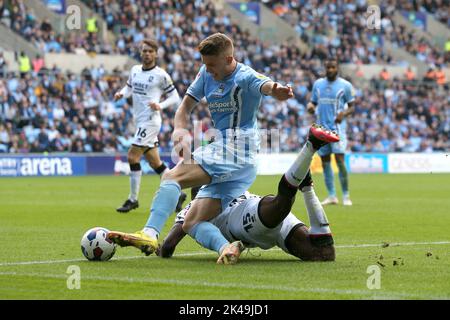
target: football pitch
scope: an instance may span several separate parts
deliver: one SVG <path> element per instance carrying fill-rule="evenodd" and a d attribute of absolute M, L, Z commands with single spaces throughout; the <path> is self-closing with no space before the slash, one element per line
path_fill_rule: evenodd
<path fill-rule="evenodd" d="M 134 248 L 118 248 L 114 257 L 109 262 L 89 262 L 83 256 L 80 249 L 80 239 L 85 231 L 96 226 L 129 232 L 140 230 L 146 222 L 152 197 L 159 183 L 158 176 L 143 176 L 140 194 L 140 208 L 127 214 L 117 214 L 115 208 L 122 204 L 128 194 L 128 176 L 29 178 L 0 178 L 0 230 L 2 237 L 0 252 L 0 299 L 332 299 L 450 299 L 450 175 L 429 174 L 419 175 L 353 175 L 349 176 L 353 207 L 334 206 L 325 208 L 334 235 L 336 250 L 336 262 L 302 262 L 278 249 L 245 251 L 237 265 L 231 266 L 216 265 L 217 254 L 202 248 L 189 237 L 185 237 L 170 260 L 152 256 L 146 257 Z M 280 176 L 259 176 L 251 189 L 254 193 L 263 195 L 276 192 Z M 292 211 L 303 221 L 309 224 L 300 192 Z M 323 176 L 314 175 L 316 192 L 321 200 L 325 195 Z M 73 267 L 80 271 L 80 289 L 69 289 Z M 380 270 L 379 289 L 373 287 L 376 270 Z M 166 225 L 163 237 L 173 223 L 173 215 Z M 340 187 L 336 176 L 336 186 L 339 193 Z"/>

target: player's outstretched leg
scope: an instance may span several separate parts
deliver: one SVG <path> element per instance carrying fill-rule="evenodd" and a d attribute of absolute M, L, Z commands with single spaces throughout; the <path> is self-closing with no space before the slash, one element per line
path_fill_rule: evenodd
<path fill-rule="evenodd" d="M 126 213 L 130 211 L 139 207 L 138 199 L 141 180 L 142 172 L 140 162 L 139 162 L 142 155 L 142 151 L 140 148 L 132 146 L 128 152 L 128 160 L 130 168 L 130 177 L 129 175 L 130 183 L 130 192 L 128 197 L 121 207 L 117 208 L 116 211 L 120 213 Z"/>
<path fill-rule="evenodd" d="M 137 248 L 147 255 L 149 255 L 154 252 L 158 246 L 158 243 L 156 239 L 153 239 L 147 236 L 143 231 L 139 231 L 134 233 L 126 233 L 118 231 L 110 231 L 107 235 L 108 239 L 122 247 L 132 246 Z"/>
<path fill-rule="evenodd" d="M 338 200 L 336 196 L 336 193 L 334 181 L 334 175 L 331 163 L 331 159 L 330 155 L 326 155 L 321 157 L 323 171 L 325 183 L 328 194 L 327 198 L 322 201 L 322 205 L 333 205 L 338 204 Z"/>
<path fill-rule="evenodd" d="M 299 188 L 303 195 L 305 205 L 307 209 L 308 216 L 310 221 L 310 228 L 309 232 L 310 240 L 313 245 L 320 246 L 332 245 L 334 243 L 328 221 L 324 210 L 319 200 L 314 191 L 312 177 L 308 171 L 308 174 L 302 182 Z"/>
<path fill-rule="evenodd" d="M 291 231 L 285 241 L 286 247 L 291 254 L 305 261 L 335 261 L 335 251 L 333 239 L 326 215 L 320 202 L 314 192 L 312 179 L 309 172 L 298 188 L 302 193 L 310 222 L 310 226 L 309 230 L 305 225 L 299 225 Z"/>
<path fill-rule="evenodd" d="M 158 242 L 159 234 L 169 216 L 174 212 L 180 196 L 182 187 L 189 187 L 197 185 L 201 185 L 210 183 L 211 179 L 203 169 L 197 164 L 191 164 L 179 163 L 175 168 L 167 172 L 162 178 L 159 190 L 157 191 L 152 203 L 149 218 L 143 230 L 135 233 L 127 233 L 116 231 L 111 231 L 107 237 L 120 246 L 133 246 L 139 249 L 148 255 L 156 251 L 158 247 Z"/>
<path fill-rule="evenodd" d="M 337 164 L 339 171 L 339 178 L 343 194 L 343 205 L 347 206 L 351 206 L 352 204 L 350 197 L 348 182 L 348 173 L 345 164 L 344 158 L 344 154 L 335 154 Z"/>
<path fill-rule="evenodd" d="M 316 151 L 326 144 L 339 141 L 339 136 L 335 133 L 325 129 L 321 126 L 315 124 L 311 126 L 308 135 L 308 139 L 297 158 L 281 179 L 278 186 L 278 193 L 275 197 L 268 196 L 261 200 L 260 211 L 259 211 L 261 220 L 266 227 L 273 228 L 280 224 L 289 213 L 295 200 L 295 196 L 300 185 L 309 171 L 313 156 Z"/>
<path fill-rule="evenodd" d="M 144 230 L 133 233 L 127 233 L 116 231 L 109 231 L 108 238 L 115 243 L 121 246 L 133 246 L 139 249 L 147 255 L 155 252 L 158 246 L 158 240 L 159 234 L 163 227 L 167 219 L 174 211 L 178 202 L 181 192 L 181 186 L 176 180 L 163 180 L 153 200 L 150 216 Z"/>
<path fill-rule="evenodd" d="M 122 213 L 126 213 L 134 209 L 136 209 L 139 207 L 139 203 L 138 200 L 132 201 L 134 200 L 128 199 L 122 204 L 123 205 L 116 209 L 117 212 Z"/>
<path fill-rule="evenodd" d="M 152 168 L 160 177 L 162 179 L 163 175 L 169 171 L 169 169 L 161 159 L 159 155 L 158 149 L 155 147 L 153 148 L 148 148 L 144 153 L 146 159 Z M 181 191 L 181 193 L 178 199 L 177 205 L 175 211 L 178 212 L 183 208 L 183 204 L 187 197 L 185 193 Z"/>

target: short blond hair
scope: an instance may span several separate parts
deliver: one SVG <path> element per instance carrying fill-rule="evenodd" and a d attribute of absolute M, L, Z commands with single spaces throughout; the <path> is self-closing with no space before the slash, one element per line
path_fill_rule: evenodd
<path fill-rule="evenodd" d="M 158 51 L 158 44 L 156 40 L 152 39 L 145 39 L 141 41 L 140 48 L 142 51 L 142 47 L 145 45 L 150 46 L 154 51 Z"/>
<path fill-rule="evenodd" d="M 224 34 L 220 33 L 216 33 L 209 36 L 205 39 L 198 45 L 198 49 L 201 55 L 211 55 L 215 56 L 230 50 L 230 48 L 232 53 L 234 49 L 232 40 Z"/>

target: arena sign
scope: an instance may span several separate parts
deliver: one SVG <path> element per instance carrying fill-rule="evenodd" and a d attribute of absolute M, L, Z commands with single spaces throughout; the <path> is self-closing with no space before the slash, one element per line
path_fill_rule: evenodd
<path fill-rule="evenodd" d="M 86 164 L 85 157 L 53 156 L 9 156 L 7 157 L 0 157 L 0 176 L 69 176 L 86 175 Z"/>

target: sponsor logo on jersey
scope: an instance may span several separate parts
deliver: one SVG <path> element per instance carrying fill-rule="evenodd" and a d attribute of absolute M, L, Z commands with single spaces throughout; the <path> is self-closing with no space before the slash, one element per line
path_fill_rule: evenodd
<path fill-rule="evenodd" d="M 226 102 L 213 102 L 208 104 L 211 113 L 212 112 L 235 112 L 235 108 L 230 100 Z"/>

